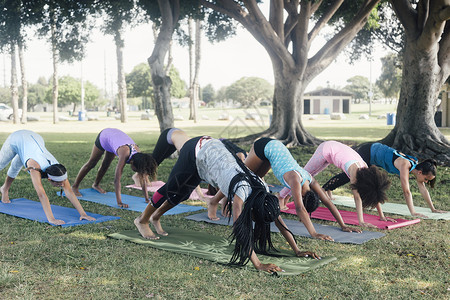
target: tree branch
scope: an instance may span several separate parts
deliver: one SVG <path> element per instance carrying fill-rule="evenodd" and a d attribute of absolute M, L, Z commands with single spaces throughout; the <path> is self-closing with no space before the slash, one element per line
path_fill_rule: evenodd
<path fill-rule="evenodd" d="M 445 1 L 441 0 L 434 0 L 427 9 L 428 11 L 427 16 L 429 17 L 425 20 L 425 24 L 423 30 L 420 35 L 417 41 L 418 45 L 420 45 L 422 49 L 426 50 L 431 49 L 436 46 L 440 39 L 443 32 L 446 21 L 440 18 L 441 12 L 450 7 L 445 5 Z"/>
<path fill-rule="evenodd" d="M 450 22 L 447 22 L 443 33 L 439 42 L 438 63 L 443 73 L 443 79 L 445 80 L 450 74 Z"/>
<path fill-rule="evenodd" d="M 323 27 L 326 26 L 328 22 L 331 18 L 336 12 L 342 4 L 344 0 L 340 0 L 338 1 L 334 1 L 333 3 L 322 16 L 317 22 L 314 27 L 310 32 L 309 35 L 309 43 L 311 43 Z M 313 13 L 312 10 L 311 13 Z"/>
<path fill-rule="evenodd" d="M 270 3 L 269 22 L 271 25 L 273 29 L 282 41 L 284 41 L 284 32 L 283 15 L 284 5 L 283 0 L 271 0 Z"/>
<path fill-rule="evenodd" d="M 378 4 L 379 0 L 367 0 L 355 16 L 353 20 L 346 25 L 343 29 L 325 44 L 313 57 L 309 59 L 308 64 L 309 68 L 307 69 L 309 73 L 305 75 L 304 79 L 308 82 L 318 74 L 330 64 L 357 34 L 365 24 L 370 13 L 374 7 Z"/>
<path fill-rule="evenodd" d="M 399 19 L 403 26 L 406 34 L 415 37 L 417 34 L 417 13 L 411 5 L 409 0 L 389 0 L 394 10 L 396 15 Z"/>
<path fill-rule="evenodd" d="M 296 68 L 298 73 L 303 74 L 305 69 L 306 69 L 308 57 L 308 52 L 310 44 L 308 41 L 308 26 L 311 15 L 311 1 L 302 1 L 300 4 L 300 13 L 298 19 L 298 21 L 293 33 L 293 56 L 296 63 Z"/>
<path fill-rule="evenodd" d="M 207 0 L 200 0 L 200 4 L 215 11 L 217 11 L 221 13 L 229 16 L 244 25 L 246 23 L 245 16 L 248 14 L 242 8 L 239 4 L 233 1 L 225 0 L 220 0 L 216 1 L 216 4 L 213 3 Z"/>
<path fill-rule="evenodd" d="M 422 32 L 426 25 L 428 18 L 429 20 L 430 5 L 429 0 L 421 0 L 417 5 L 417 28 L 418 32 Z"/>

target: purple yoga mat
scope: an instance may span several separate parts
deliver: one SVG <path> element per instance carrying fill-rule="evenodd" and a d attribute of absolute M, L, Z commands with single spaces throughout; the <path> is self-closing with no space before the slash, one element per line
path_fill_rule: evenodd
<path fill-rule="evenodd" d="M 384 221 L 379 220 L 378 216 L 368 214 L 364 214 L 364 221 L 370 223 L 376 226 L 380 229 L 385 229 L 389 230 L 418 223 L 420 222 L 420 219 L 409 220 L 403 219 L 396 219 L 395 218 L 396 222 Z M 311 215 L 312 218 L 331 221 L 336 221 L 330 210 L 324 207 L 318 207 Z M 345 224 L 355 225 L 359 225 L 357 214 L 356 212 L 345 211 L 339 210 Z M 296 212 L 294 202 L 287 203 L 288 210 L 284 210 L 280 212 L 296 215 Z"/>

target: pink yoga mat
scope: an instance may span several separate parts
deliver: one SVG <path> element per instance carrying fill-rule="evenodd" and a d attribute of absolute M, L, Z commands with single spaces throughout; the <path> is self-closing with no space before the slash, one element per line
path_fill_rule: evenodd
<path fill-rule="evenodd" d="M 420 219 L 409 220 L 403 219 L 396 219 L 395 218 L 396 222 L 384 221 L 379 220 L 378 216 L 368 214 L 364 214 L 364 220 L 376 226 L 380 229 L 385 229 L 389 230 L 418 223 L 420 222 Z M 324 207 L 318 207 L 311 215 L 312 218 L 325 220 L 332 221 L 336 221 L 330 210 Z M 345 211 L 339 210 L 340 213 L 343 219 L 344 223 L 353 225 L 357 225 L 359 224 L 356 212 Z M 296 215 L 296 212 L 294 202 L 287 203 L 288 210 L 284 210 L 281 212 Z"/>
<path fill-rule="evenodd" d="M 160 181 L 153 181 L 155 182 L 151 182 L 151 185 L 146 189 L 150 192 L 155 192 L 165 184 L 164 182 Z M 199 196 L 195 190 L 191 193 L 189 199 L 195 200 L 199 200 L 200 199 Z M 129 188 L 132 188 L 142 190 L 142 187 L 134 185 L 128 185 L 125 187 Z M 208 195 L 206 194 L 208 190 L 203 188 L 201 189 L 205 197 L 211 198 L 214 196 Z"/>

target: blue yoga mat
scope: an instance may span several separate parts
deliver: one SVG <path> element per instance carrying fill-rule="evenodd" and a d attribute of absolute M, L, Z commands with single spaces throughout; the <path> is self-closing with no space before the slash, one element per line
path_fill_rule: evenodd
<path fill-rule="evenodd" d="M 362 233 L 348 232 L 344 232 L 340 228 L 333 226 L 325 225 L 314 223 L 314 227 L 318 233 L 325 234 L 331 236 L 334 240 L 334 242 L 343 243 L 358 244 L 362 244 L 370 240 L 378 238 L 385 236 L 385 234 L 379 232 L 367 231 L 363 231 Z M 228 218 L 218 215 L 220 214 L 218 211 L 217 215 L 221 219 L 218 221 L 213 221 L 209 219 L 206 211 L 201 213 L 192 215 L 186 217 L 186 219 L 197 221 L 202 221 L 214 224 L 222 225 L 232 225 L 233 222 L 231 218 L 230 224 L 228 224 Z M 287 227 L 291 230 L 294 235 L 311 238 L 311 237 L 305 226 L 300 222 L 296 220 L 283 219 Z M 279 232 L 279 231 L 275 224 L 271 222 L 271 231 L 274 232 Z"/>
<path fill-rule="evenodd" d="M 43 223 L 48 223 L 54 226 L 57 226 L 48 222 L 41 204 L 42 203 L 22 198 L 11 200 L 11 203 L 4 203 L 0 202 L 0 213 L 2 213 Z M 97 223 L 119 219 L 121 217 L 113 216 L 105 216 L 98 214 L 86 212 L 86 214 L 97 219 L 95 221 L 79 220 L 80 215 L 75 208 L 64 207 L 55 205 L 50 205 L 55 218 L 65 221 L 65 224 L 58 226 L 64 227 L 83 225 L 91 223 Z"/>
<path fill-rule="evenodd" d="M 93 202 L 106 205 L 111 207 L 120 208 L 117 204 L 116 199 L 115 193 L 111 192 L 107 192 L 106 194 L 102 194 L 94 189 L 90 188 L 91 189 L 83 189 L 79 192 L 83 195 L 77 198 L 83 200 Z M 129 205 L 129 207 L 123 209 L 135 211 L 139 212 L 143 212 L 147 205 L 144 198 L 130 195 L 122 194 L 122 202 Z M 179 214 L 187 212 L 192 212 L 201 210 L 205 209 L 204 207 L 187 205 L 183 204 L 179 204 L 164 214 L 167 215 L 172 215 Z M 61 192 L 57 192 L 59 196 Z"/>

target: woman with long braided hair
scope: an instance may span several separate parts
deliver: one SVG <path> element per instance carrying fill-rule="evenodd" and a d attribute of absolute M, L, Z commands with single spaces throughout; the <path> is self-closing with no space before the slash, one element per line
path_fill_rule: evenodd
<path fill-rule="evenodd" d="M 158 239 L 149 226 L 150 221 L 159 235 L 167 235 L 160 223 L 161 216 L 167 211 L 188 198 L 193 189 L 203 180 L 222 190 L 231 205 L 229 209 L 232 209 L 234 221 L 232 239 L 235 243 L 235 249 L 230 263 L 244 265 L 250 260 L 256 269 L 271 272 L 282 271 L 279 267 L 273 264 L 261 264 L 255 252 L 266 253 L 274 248 L 270 238 L 270 223 L 274 222 L 295 252 L 297 256 L 310 256 L 314 258 L 319 258 L 314 252 L 304 252 L 300 251 L 292 234 L 287 228 L 280 216 L 278 201 L 276 197 L 268 193 L 262 180 L 248 170 L 240 159 L 231 153 L 221 141 L 205 136 L 194 138 L 186 142 L 180 152 L 179 158 L 171 172 L 167 183 L 154 194 L 149 204 L 144 211 L 134 222 L 141 235 L 145 238 L 152 239 Z M 252 219 L 256 223 L 253 230 Z"/>

